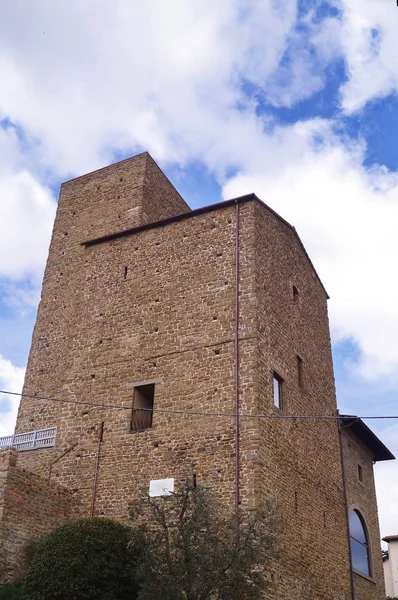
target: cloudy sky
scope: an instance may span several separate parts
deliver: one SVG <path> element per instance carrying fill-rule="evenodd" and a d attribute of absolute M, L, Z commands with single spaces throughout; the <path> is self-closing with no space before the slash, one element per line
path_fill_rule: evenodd
<path fill-rule="evenodd" d="M 297 228 L 330 295 L 330 310 L 338 400 L 341 411 L 363 415 L 398 414 L 398 284 L 396 263 L 398 255 L 398 42 L 398 9 L 394 0 L 338 0 L 330 2 L 311 0 L 153 0 L 145 3 L 131 0 L 35 0 L 0 0 L 0 388 L 15 391 L 21 389 L 60 182 L 148 149 L 193 208 L 253 191 Z M 382 535 L 398 534 L 398 467 L 391 463 L 376 466 Z M 398 456 L 398 420 L 367 422 Z M 13 431 L 17 401 L 0 395 L 0 436 Z"/>

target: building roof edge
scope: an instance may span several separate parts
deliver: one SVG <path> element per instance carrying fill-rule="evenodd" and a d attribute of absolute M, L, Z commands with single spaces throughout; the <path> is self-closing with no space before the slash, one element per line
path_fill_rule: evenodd
<path fill-rule="evenodd" d="M 259 200 L 254 194 L 249 194 L 244 196 L 198 208 L 188 212 L 182 213 L 156 221 L 144 224 L 131 228 L 96 238 L 91 239 L 81 242 L 81 245 L 86 246 L 91 246 L 123 237 L 127 237 L 141 231 L 163 226 L 176 222 L 192 218 L 199 215 L 229 207 L 230 206 L 237 203 L 241 204 L 253 200 Z"/>
<path fill-rule="evenodd" d="M 372 452 L 374 457 L 374 461 L 376 462 L 388 460 L 394 460 L 395 456 L 391 452 L 375 434 L 364 422 L 361 418 L 354 415 L 340 415 L 343 424 L 346 428 L 350 428 Z"/>
<path fill-rule="evenodd" d="M 382 538 L 382 541 L 388 542 L 393 541 L 398 541 L 398 535 L 390 535 Z"/>
<path fill-rule="evenodd" d="M 318 274 L 312 261 L 309 256 L 301 239 L 297 232 L 296 228 L 287 221 L 274 210 L 264 202 L 254 193 L 250 193 L 245 195 L 234 198 L 209 205 L 170 217 L 124 230 L 96 238 L 83 241 L 80 245 L 88 247 L 116 239 L 129 236 L 139 232 L 158 227 L 165 226 L 169 224 L 187 219 L 193 218 L 199 215 L 223 209 L 235 204 L 241 204 L 252 201 L 257 202 L 291 230 L 295 236 L 328 300 L 329 296 Z"/>

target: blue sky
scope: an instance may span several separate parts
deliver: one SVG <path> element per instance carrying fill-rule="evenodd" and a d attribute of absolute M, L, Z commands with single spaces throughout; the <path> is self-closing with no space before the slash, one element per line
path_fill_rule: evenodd
<path fill-rule="evenodd" d="M 398 52 L 396 45 L 398 10 L 393 0 L 338 0 L 329 3 L 310 0 L 258 0 L 249 4 L 241 0 L 154 0 L 150 3 L 62 0 L 55 4 L 49 0 L 8 2 L 0 0 L 0 222 L 0 384 L 2 389 L 21 390 L 60 182 L 147 149 L 193 208 L 252 191 L 296 227 L 331 297 L 329 305 L 338 401 L 341 411 L 362 414 L 398 414 L 398 323 L 396 263 L 398 252 Z M 382 535 L 398 533 L 398 490 L 391 483 L 398 474 L 398 467 L 388 464 L 376 468 Z M 398 455 L 398 422 L 373 421 L 369 424 Z M 0 436 L 12 432 L 17 404 L 15 399 L 0 398 Z"/>

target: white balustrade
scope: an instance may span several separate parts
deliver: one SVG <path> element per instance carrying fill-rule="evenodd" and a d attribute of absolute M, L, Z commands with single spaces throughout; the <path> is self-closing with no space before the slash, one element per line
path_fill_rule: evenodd
<path fill-rule="evenodd" d="M 0 438 L 0 449 L 12 446 L 17 448 L 19 451 L 31 450 L 39 448 L 53 447 L 55 445 L 56 433 L 56 427 L 32 431 L 13 435 Z"/>

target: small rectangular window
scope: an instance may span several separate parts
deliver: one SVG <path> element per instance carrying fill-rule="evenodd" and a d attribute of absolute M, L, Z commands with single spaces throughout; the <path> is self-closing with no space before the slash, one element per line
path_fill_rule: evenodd
<path fill-rule="evenodd" d="M 277 408 L 282 409 L 283 397 L 283 379 L 275 372 L 274 371 L 273 378 L 273 390 L 274 404 Z"/>
<path fill-rule="evenodd" d="M 152 427 L 152 422 L 154 402 L 155 386 L 154 382 L 149 384 L 145 384 L 134 387 L 134 391 L 132 413 L 130 430 L 134 432 L 144 431 L 147 429 Z"/>
<path fill-rule="evenodd" d="M 358 465 L 358 478 L 361 483 L 363 483 L 363 468 L 359 463 Z"/>
<path fill-rule="evenodd" d="M 297 364 L 297 369 L 298 385 L 303 388 L 304 380 L 304 361 L 302 357 L 298 355 L 296 356 Z"/>

